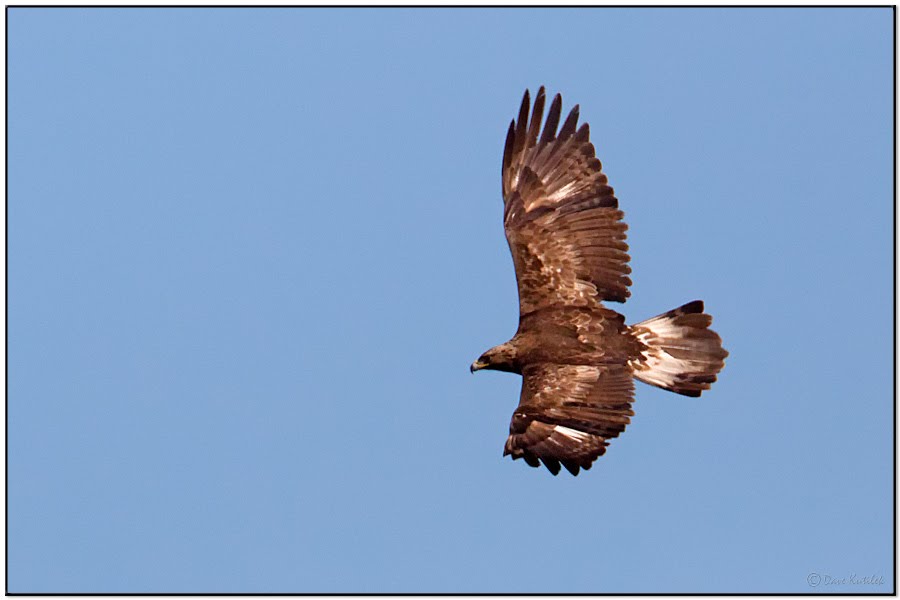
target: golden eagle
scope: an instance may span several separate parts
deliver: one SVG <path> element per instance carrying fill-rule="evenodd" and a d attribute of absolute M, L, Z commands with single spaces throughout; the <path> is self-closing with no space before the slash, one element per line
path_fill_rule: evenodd
<path fill-rule="evenodd" d="M 556 476 L 562 465 L 575 476 L 604 453 L 609 440 L 619 435 L 630 421 L 635 379 L 687 396 L 698 396 L 715 381 L 728 353 L 722 346 L 720 336 L 709 328 L 712 318 L 704 312 L 703 301 L 694 301 L 636 325 L 628 326 L 621 314 L 603 305 L 600 301 L 626 301 L 630 285 L 625 223 L 617 200 L 590 141 L 588 123 L 577 126 L 579 107 L 574 106 L 557 134 L 561 113 L 562 97 L 556 94 L 542 129 L 545 90 L 540 87 L 529 120 L 530 96 L 526 89 L 517 120 L 510 122 L 501 169 L 505 232 L 516 270 L 520 309 L 519 329 L 511 340 L 485 352 L 471 365 L 471 371 L 490 369 L 517 373 L 524 377 L 520 400 L 512 418 L 504 453 L 537 468 L 542 463 Z"/>

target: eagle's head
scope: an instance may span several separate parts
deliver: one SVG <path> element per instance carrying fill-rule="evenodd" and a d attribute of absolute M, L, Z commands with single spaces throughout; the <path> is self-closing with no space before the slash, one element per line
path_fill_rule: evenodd
<path fill-rule="evenodd" d="M 470 367 L 470 372 L 474 373 L 476 371 L 484 369 L 512 372 L 518 372 L 516 369 L 516 351 L 514 346 L 509 343 L 505 343 L 490 349 L 483 353 Z"/>

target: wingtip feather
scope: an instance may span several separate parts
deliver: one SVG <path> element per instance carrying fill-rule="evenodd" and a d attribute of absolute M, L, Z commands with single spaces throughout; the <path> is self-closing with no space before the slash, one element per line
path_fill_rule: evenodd
<path fill-rule="evenodd" d="M 562 100 L 561 95 L 557 92 L 551 105 L 543 131 L 540 142 L 545 143 L 553 140 L 556 136 L 556 132 L 561 114 L 561 110 Z"/>

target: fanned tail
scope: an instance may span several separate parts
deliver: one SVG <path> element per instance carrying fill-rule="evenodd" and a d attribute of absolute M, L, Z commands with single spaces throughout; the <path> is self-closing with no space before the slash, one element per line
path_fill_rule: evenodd
<path fill-rule="evenodd" d="M 631 363 L 636 378 L 646 383 L 683 395 L 696 397 L 709 388 L 723 368 L 728 352 L 723 348 L 720 336 L 709 328 L 713 317 L 703 313 L 704 306 L 702 301 L 697 300 L 632 326 L 632 331 L 645 347 L 640 357 Z"/>

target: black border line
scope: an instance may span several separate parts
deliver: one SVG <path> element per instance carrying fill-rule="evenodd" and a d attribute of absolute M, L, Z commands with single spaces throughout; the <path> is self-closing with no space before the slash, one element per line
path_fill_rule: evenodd
<path fill-rule="evenodd" d="M 893 327 L 893 387 L 894 391 L 893 402 L 893 486 L 894 493 L 893 504 L 893 546 L 894 554 L 893 558 L 894 566 L 893 583 L 894 595 L 897 594 L 897 500 L 896 494 L 897 486 L 897 373 L 896 365 L 897 361 L 897 48 L 897 11 L 895 5 L 893 11 L 893 145 L 893 163 L 894 167 L 893 188 L 894 203 L 893 210 L 893 313 L 894 320 Z"/>
<path fill-rule="evenodd" d="M 298 9 L 319 8 L 332 9 L 336 8 L 359 9 L 403 8 L 421 9 L 425 8 L 456 9 L 500 8 L 507 9 L 558 9 L 562 8 L 581 9 L 589 9 L 626 8 L 631 9 L 690 8 L 737 9 L 760 8 L 785 8 L 789 9 L 812 8 L 839 8 L 848 9 L 897 8 L 895 4 L 876 4 L 808 5 L 799 4 L 785 5 L 754 5 L 750 4 L 718 5 L 689 4 L 677 5 L 656 4 L 634 5 L 623 4 L 593 5 L 562 4 L 558 5 L 502 5 L 428 4 L 415 5 L 391 4 L 382 5 L 350 4 L 330 5 L 326 4 L 304 5 L 191 5 L 187 4 L 173 5 L 132 4 L 128 5 L 56 5 L 52 4 L 40 5 L 22 5 L 8 4 L 5 8 L 55 8 L 100 8 L 130 9 L 135 8 L 145 9 L 152 8 L 188 8 L 192 9 L 205 8 L 231 8 L 254 9 L 289 8 Z"/>
<path fill-rule="evenodd" d="M 335 5 L 42 5 L 23 5 L 7 4 L 5 8 L 5 76 L 4 87 L 5 153 L 5 270 L 4 274 L 6 374 L 4 382 L 5 396 L 4 408 L 5 446 L 5 545 L 4 590 L 6 596 L 24 596 L 108 597 L 113 596 L 146 597 L 209 597 L 222 596 L 245 597 L 319 596 L 324 597 L 369 596 L 375 597 L 450 596 L 478 596 L 493 597 L 502 596 L 540 597 L 551 596 L 594 597 L 601 596 L 694 597 L 731 596 L 735 597 L 806 596 L 864 597 L 897 596 L 897 383 L 897 246 L 897 4 L 852 5 L 628 5 Z M 573 8 L 584 9 L 625 8 L 633 9 L 652 8 L 708 8 L 715 9 L 730 8 L 739 9 L 756 8 L 853 9 L 892 8 L 893 40 L 893 212 L 893 328 L 893 479 L 894 500 L 893 505 L 893 591 L 868 593 L 776 592 L 712 592 L 692 593 L 688 592 L 564 593 L 516 593 L 508 592 L 475 593 L 429 592 L 415 593 L 365 592 L 270 592 L 266 593 L 142 592 L 9 592 L 9 512 L 8 501 L 9 479 L 9 257 L 9 16 L 11 8 L 21 9 L 60 8 L 108 8 L 121 9 L 176 8 L 211 9 L 232 8 L 255 9 L 286 8 L 300 9 L 315 8 L 341 8 L 362 9 L 385 8 L 460 8 L 467 9 L 488 8 L 521 9 Z"/>
<path fill-rule="evenodd" d="M 9 395 L 9 288 L 8 274 L 9 270 L 9 225 L 9 137 L 8 133 L 9 125 L 9 46 L 8 42 L 9 34 L 9 9 L 5 10 L 4 28 L 5 51 L 4 56 L 5 67 L 4 74 L 4 139 L 5 150 L 4 167 L 4 216 L 4 244 L 5 248 L 4 261 L 4 334 L 5 339 L 4 384 L 5 471 L 4 494 L 5 551 L 4 580 L 5 594 L 9 594 L 8 584 L 9 574 L 9 544 L 8 540 L 9 522 L 8 496 L 9 484 L 9 421 L 8 417 Z"/>

